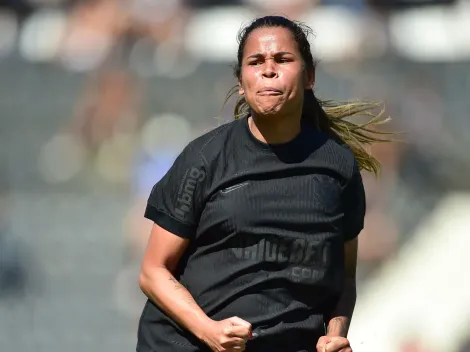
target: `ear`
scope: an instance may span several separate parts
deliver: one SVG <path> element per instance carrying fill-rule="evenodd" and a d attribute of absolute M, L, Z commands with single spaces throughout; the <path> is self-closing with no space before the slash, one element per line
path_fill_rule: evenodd
<path fill-rule="evenodd" d="M 313 89 L 315 82 L 315 68 L 310 69 L 306 70 L 305 75 L 305 84 L 304 89 Z"/>
<path fill-rule="evenodd" d="M 245 93 L 244 89 L 242 85 L 241 81 L 238 81 L 239 93 L 240 96 L 244 95 Z"/>

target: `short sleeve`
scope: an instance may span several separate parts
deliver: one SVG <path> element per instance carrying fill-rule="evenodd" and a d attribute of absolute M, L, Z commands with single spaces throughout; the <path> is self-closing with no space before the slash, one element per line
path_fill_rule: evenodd
<path fill-rule="evenodd" d="M 357 237 L 364 227 L 364 221 L 366 209 L 366 205 L 365 192 L 361 174 L 359 168 L 355 165 L 353 173 L 345 187 L 343 192 L 344 216 L 344 241 L 347 242 Z"/>
<path fill-rule="evenodd" d="M 154 185 L 150 194 L 144 216 L 168 231 L 178 236 L 189 239 L 194 238 L 200 214 L 204 206 L 204 193 L 207 181 L 207 177 L 206 168 L 202 157 L 199 152 L 192 150 L 190 146 L 187 146 L 176 159 L 172 166 L 159 182 Z"/>

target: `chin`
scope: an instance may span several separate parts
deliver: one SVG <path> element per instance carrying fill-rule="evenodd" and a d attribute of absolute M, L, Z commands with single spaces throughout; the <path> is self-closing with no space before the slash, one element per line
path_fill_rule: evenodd
<path fill-rule="evenodd" d="M 255 103 L 255 107 L 253 110 L 257 116 L 273 117 L 278 115 L 282 115 L 286 107 L 283 100 L 276 97 L 276 99 L 272 99 L 272 97 L 268 97 L 268 99 L 259 99 L 265 101 L 259 101 Z"/>
<path fill-rule="evenodd" d="M 264 111 L 257 116 L 264 118 L 268 118 L 273 119 L 279 116 L 280 116 L 279 112 L 275 111 Z"/>
<path fill-rule="evenodd" d="M 264 106 L 266 107 L 261 107 L 255 110 L 256 115 L 260 117 L 272 118 L 278 116 L 282 115 L 282 110 L 280 106 Z"/>

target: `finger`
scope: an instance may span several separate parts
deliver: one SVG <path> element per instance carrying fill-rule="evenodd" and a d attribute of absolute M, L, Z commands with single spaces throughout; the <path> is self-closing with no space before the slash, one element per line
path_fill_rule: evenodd
<path fill-rule="evenodd" d="M 244 326 L 231 326 L 230 332 L 226 336 L 241 338 L 245 340 L 251 339 L 250 338 L 250 336 L 251 330 Z"/>
<path fill-rule="evenodd" d="M 343 338 L 333 338 L 326 346 L 326 351 L 324 352 L 339 352 L 343 349 L 349 347 L 349 342 L 347 339 Z"/>
<path fill-rule="evenodd" d="M 343 347 L 339 346 L 336 345 L 336 346 L 331 343 L 325 347 L 325 351 L 323 352 L 343 352 L 343 351 L 344 349 Z M 347 350 L 344 351 L 345 352 L 347 352 Z"/>
<path fill-rule="evenodd" d="M 223 331 L 222 331 L 224 335 L 229 336 L 233 335 L 232 334 L 232 333 L 234 326 L 230 324 L 226 324 L 228 325 L 224 326 Z"/>
<path fill-rule="evenodd" d="M 236 337 L 234 337 L 227 341 L 228 342 L 224 345 L 229 348 L 242 347 L 246 345 L 246 341 L 244 339 Z"/>
<path fill-rule="evenodd" d="M 234 325 L 239 326 L 243 326 L 250 330 L 251 330 L 252 326 L 250 323 L 240 318 L 235 316 L 236 317 L 233 317 L 229 318 L 229 321 Z"/>

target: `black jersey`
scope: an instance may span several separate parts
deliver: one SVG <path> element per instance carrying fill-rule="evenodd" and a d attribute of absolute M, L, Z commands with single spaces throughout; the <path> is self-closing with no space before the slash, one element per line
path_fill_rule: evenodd
<path fill-rule="evenodd" d="M 334 308 L 342 291 L 344 259 L 344 242 L 355 238 L 364 226 L 365 200 L 363 182 L 351 149 L 307 125 L 303 125 L 300 133 L 293 141 L 278 145 L 268 145 L 255 138 L 249 129 L 246 117 L 219 127 L 191 142 L 183 151 L 163 179 L 155 185 L 149 198 L 145 216 L 167 230 L 191 241 L 175 275 L 188 290 L 206 314 L 216 321 L 237 316 L 251 323 L 258 337 L 247 343 L 247 351 L 280 351 L 287 352 L 314 351 L 318 338 L 324 334 L 324 316 Z M 189 332 L 182 329 L 149 300 L 140 318 L 137 352 L 198 351 L 207 349 Z"/>

